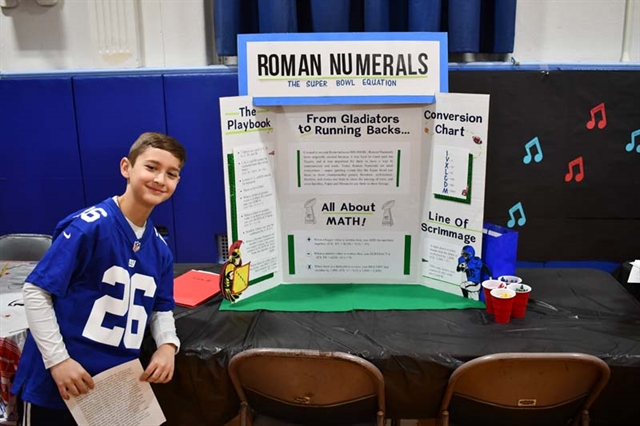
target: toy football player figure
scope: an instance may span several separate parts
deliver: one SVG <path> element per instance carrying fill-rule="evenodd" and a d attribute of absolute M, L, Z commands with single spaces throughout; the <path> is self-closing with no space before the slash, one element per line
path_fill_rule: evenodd
<path fill-rule="evenodd" d="M 164 134 L 147 132 L 141 135 L 132 145 L 127 156 L 120 160 L 120 172 L 127 182 L 124 194 L 111 197 L 89 208 L 72 214 L 59 222 L 54 232 L 52 245 L 26 280 L 22 291 L 29 330 L 11 392 L 19 396 L 22 425 L 72 425 L 76 424 L 63 399 L 84 394 L 94 387 L 92 376 L 118 365 L 139 358 L 145 329 L 148 323 L 157 348 L 140 379 L 152 383 L 165 383 L 172 379 L 174 371 L 174 357 L 180 345 L 176 332 L 172 310 L 176 307 L 173 295 L 173 258 L 170 250 L 149 218 L 154 207 L 170 198 L 176 189 L 186 157 L 186 150 L 177 140 Z"/>
<path fill-rule="evenodd" d="M 469 245 L 465 245 L 462 250 L 461 255 L 458 260 L 456 271 L 460 272 L 461 271 L 465 272 L 467 279 L 460 284 L 463 296 L 470 299 L 479 300 L 481 285 L 481 276 L 483 267 L 491 275 L 488 267 L 481 258 L 475 255 L 475 249 Z"/>
<path fill-rule="evenodd" d="M 229 257 L 222 267 L 222 273 L 220 276 L 220 287 L 223 297 L 232 303 L 236 302 L 239 297 L 240 293 L 246 289 L 248 285 L 248 280 L 249 264 L 243 265 L 240 250 L 242 240 L 237 240 L 229 248 Z"/>

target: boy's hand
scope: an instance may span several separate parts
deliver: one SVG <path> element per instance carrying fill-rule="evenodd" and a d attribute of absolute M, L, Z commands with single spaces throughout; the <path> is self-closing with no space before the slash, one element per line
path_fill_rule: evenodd
<path fill-rule="evenodd" d="M 176 347 L 171 344 L 162 344 L 155 352 L 152 357 L 148 366 L 140 378 L 141 381 L 146 381 L 150 383 L 166 383 L 170 381 L 174 372 L 174 362 Z"/>
<path fill-rule="evenodd" d="M 77 362 L 70 357 L 50 368 L 50 372 L 58 388 L 60 394 L 63 399 L 67 400 L 71 397 L 68 395 L 78 396 L 85 393 L 94 388 L 94 382 L 92 378 L 84 368 Z"/>

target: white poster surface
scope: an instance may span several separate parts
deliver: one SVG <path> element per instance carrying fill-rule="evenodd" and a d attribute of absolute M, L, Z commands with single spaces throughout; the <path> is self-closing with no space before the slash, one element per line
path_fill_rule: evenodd
<path fill-rule="evenodd" d="M 263 291 L 280 283 L 272 277 L 279 269 L 279 255 L 277 197 L 275 185 L 275 170 L 274 165 L 276 132 L 274 126 L 276 115 L 273 109 L 254 107 L 250 97 L 220 98 L 225 188 L 227 215 L 227 228 L 229 232 L 229 244 L 239 240 L 243 242 L 241 247 L 244 258 L 251 260 L 250 279 L 259 280 L 270 276 L 263 283 L 252 291 Z"/>
<path fill-rule="evenodd" d="M 469 244 L 480 256 L 483 215 L 488 109 L 489 96 L 484 95 L 438 94 L 436 103 L 427 105 L 375 105 L 254 107 L 251 97 L 221 98 L 223 141 L 228 226 L 230 241 L 242 240 L 242 260 L 251 263 L 249 288 L 239 296 L 246 298 L 279 284 L 357 283 L 420 284 L 466 297 L 475 296 L 462 291 L 461 283 L 467 279 L 466 273 L 457 269 L 463 247 Z"/>
<path fill-rule="evenodd" d="M 434 288 L 478 300 L 480 289 L 480 269 L 466 267 L 467 263 L 462 257 L 463 253 L 473 253 L 472 257 L 481 257 L 488 126 L 489 96 L 473 94 L 448 94 L 436 95 L 436 103 L 425 106 L 423 114 L 424 139 L 433 151 L 432 161 L 425 190 L 422 225 L 422 274 L 424 283 Z"/>
<path fill-rule="evenodd" d="M 278 198 L 280 202 L 282 239 L 286 240 L 284 280 L 299 283 L 310 282 L 377 283 L 416 282 L 420 275 L 416 262 L 419 246 L 421 211 L 421 174 L 428 165 L 422 151 L 420 106 L 330 106 L 284 107 L 278 118 Z M 313 262 L 305 258 L 309 242 L 325 244 L 310 251 Z"/>
<path fill-rule="evenodd" d="M 388 104 L 421 103 L 433 102 L 435 93 L 448 91 L 448 46 L 446 33 L 415 32 L 369 33 L 250 34 L 238 35 L 239 94 L 253 96 L 255 105 Z"/>

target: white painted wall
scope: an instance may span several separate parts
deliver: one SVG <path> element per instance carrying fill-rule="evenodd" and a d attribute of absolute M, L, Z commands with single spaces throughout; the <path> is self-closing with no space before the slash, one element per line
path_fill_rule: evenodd
<path fill-rule="evenodd" d="M 0 18 L 0 71 L 7 72 L 63 70 L 68 69 L 109 69 L 151 67 L 193 67 L 207 65 L 214 53 L 207 51 L 207 46 L 214 46 L 212 41 L 207 42 L 205 31 L 205 0 L 59 0 L 54 7 L 42 7 L 34 0 L 18 0 L 18 6 L 13 8 L 2 8 Z"/>
<path fill-rule="evenodd" d="M 623 41 L 623 29 L 625 17 L 625 0 L 517 0 L 517 9 L 515 43 L 513 57 L 521 62 L 570 63 L 607 63 L 618 62 L 621 57 Z M 631 0 L 630 62 L 640 62 L 640 0 Z"/>
<path fill-rule="evenodd" d="M 65 70 L 70 69 L 94 69 L 188 67 L 206 66 L 215 63 L 213 34 L 206 34 L 206 28 L 212 31 L 211 3 L 204 3 L 213 0 L 59 0 L 57 5 L 43 8 L 34 0 L 0 0 L 0 4 L 18 2 L 18 7 L 1 9 L 0 16 L 0 72 Z M 518 0 L 515 45 L 513 56 L 518 62 L 566 63 L 617 63 L 621 56 L 625 10 L 625 0 Z M 632 29 L 629 55 L 631 62 L 640 62 L 640 0 L 632 0 Z"/>

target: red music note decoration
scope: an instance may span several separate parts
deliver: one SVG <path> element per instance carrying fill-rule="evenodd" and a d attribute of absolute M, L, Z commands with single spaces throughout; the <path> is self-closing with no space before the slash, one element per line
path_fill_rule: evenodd
<path fill-rule="evenodd" d="M 565 176 L 564 181 L 568 182 L 574 179 L 574 171 L 573 173 L 574 166 L 578 166 L 578 172 L 575 176 L 575 182 L 581 182 L 584 178 L 584 170 L 583 157 L 581 156 L 573 160 L 568 163 L 569 172 Z"/>
<path fill-rule="evenodd" d="M 607 125 L 607 121 L 605 108 L 605 104 L 601 103 L 595 107 L 590 110 L 591 117 L 590 121 L 588 121 L 586 125 L 587 129 L 591 130 L 595 127 L 596 119 L 596 113 L 600 112 L 602 116 L 597 125 L 599 129 L 603 129 Z"/>

